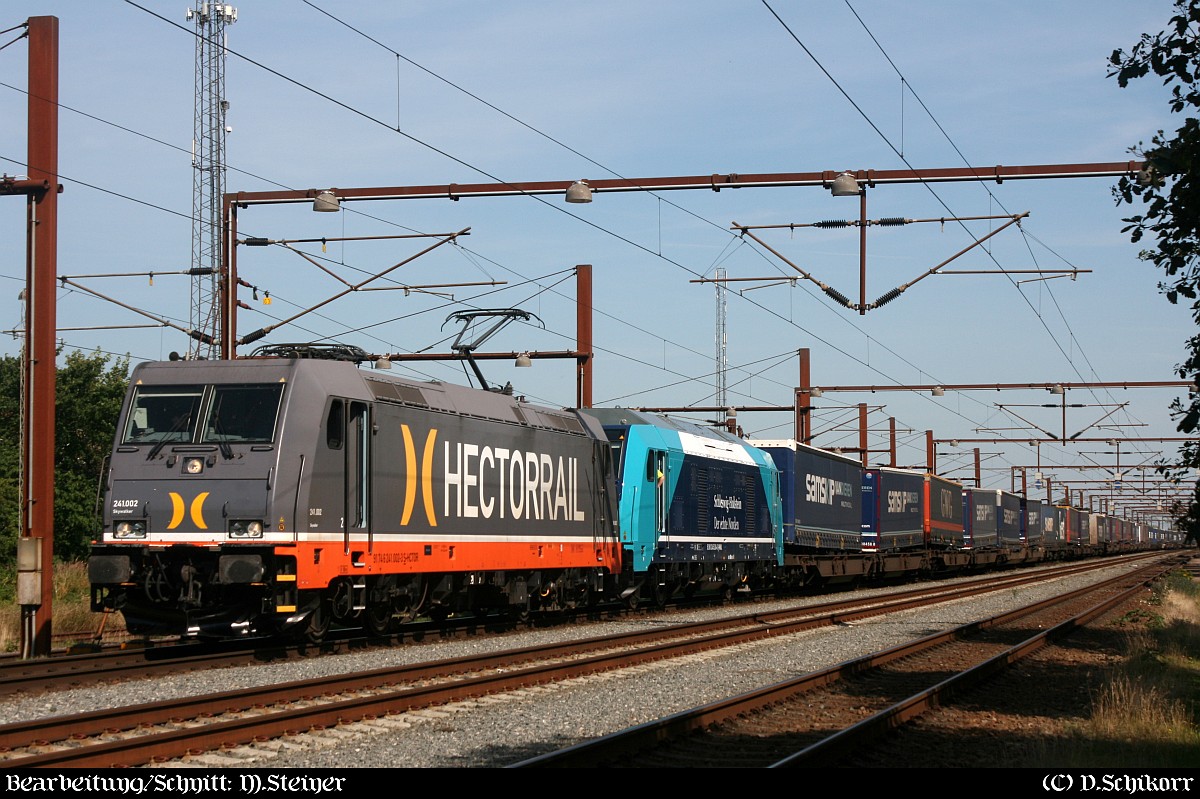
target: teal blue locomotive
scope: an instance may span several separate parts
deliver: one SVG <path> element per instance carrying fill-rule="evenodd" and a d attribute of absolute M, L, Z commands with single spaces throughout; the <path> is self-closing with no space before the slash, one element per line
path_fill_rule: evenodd
<path fill-rule="evenodd" d="M 618 496 L 618 526 L 627 577 L 625 596 L 631 603 L 641 595 L 663 604 L 673 595 L 689 596 L 701 592 L 718 592 L 726 596 L 775 584 L 782 572 L 783 530 L 778 471 L 768 454 L 730 433 L 648 413 L 621 408 L 580 410 L 601 423 L 613 450 Z"/>

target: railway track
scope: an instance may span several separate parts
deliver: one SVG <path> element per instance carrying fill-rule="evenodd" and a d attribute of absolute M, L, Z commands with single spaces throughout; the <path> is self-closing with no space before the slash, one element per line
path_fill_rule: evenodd
<path fill-rule="evenodd" d="M 388 716 L 446 703 L 688 654 L 919 606 L 923 603 L 951 601 L 990 590 L 1007 589 L 1038 578 L 1034 575 L 1007 575 L 962 586 L 935 585 L 875 598 L 848 600 L 771 613 L 754 613 L 720 621 L 690 624 L 542 647 L 530 647 L 466 659 L 435 662 L 116 709 L 0 727 L 4 767 L 97 767 L 144 764 L 192 755 L 222 747 L 239 746 L 355 721 L 386 724 Z"/>
<path fill-rule="evenodd" d="M 513 767 L 797 767 L 834 766 L 870 750 L 875 740 L 984 683 L 1025 658 L 1106 614 L 1143 590 L 1146 583 L 1163 572 L 1160 568 L 1150 567 L 991 618 L 932 635 L 780 683 L 517 763 Z"/>
<path fill-rule="evenodd" d="M 15 658 L 0 659 L 0 696 L 74 688 L 105 682 L 186 673 L 202 670 L 269 663 L 326 654 L 337 654 L 399 643 L 434 640 L 457 634 L 474 634 L 483 629 L 513 632 L 512 621 L 502 625 L 495 619 L 467 619 L 454 626 L 425 624 L 409 626 L 397 636 L 382 639 L 351 632 L 333 638 L 320 646 L 265 640 L 249 642 L 181 643 L 106 648 L 98 652 L 60 655 L 46 659 L 22 660 Z M 1108 564 L 1090 561 L 1086 563 L 1067 564 L 1020 576 L 1005 574 L 996 578 L 1006 587 L 1077 573 Z M 822 602 L 825 613 L 855 607 L 861 600 Z M 887 594 L 891 597 L 924 595 L 937 588 L 926 586 L 913 591 Z M 987 582 L 980 582 L 980 590 L 992 590 Z M 1133 558 L 1154 557 L 1143 554 Z"/>

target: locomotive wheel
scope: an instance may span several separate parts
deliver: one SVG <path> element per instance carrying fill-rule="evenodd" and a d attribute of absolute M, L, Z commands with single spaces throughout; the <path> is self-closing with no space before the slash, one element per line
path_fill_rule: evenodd
<path fill-rule="evenodd" d="M 392 576 L 384 576 L 375 579 L 371 585 L 371 589 L 367 593 L 366 609 L 362 612 L 364 625 L 369 635 L 377 637 L 386 637 L 395 629 L 394 616 L 396 610 L 393 598 L 396 588 L 396 578 Z"/>
<path fill-rule="evenodd" d="M 397 609 L 400 615 L 397 621 L 397 625 L 404 624 L 408 624 L 414 622 L 422 615 L 426 613 L 426 605 L 429 594 L 429 584 L 427 580 L 422 578 L 420 582 L 420 597 L 414 600 L 409 594 L 409 599 L 406 605 Z"/>
<path fill-rule="evenodd" d="M 353 599 L 349 583 L 344 580 L 338 580 L 333 587 L 333 594 L 330 601 L 330 608 L 334 617 L 343 620 L 348 618 L 354 613 L 353 608 Z"/>
<path fill-rule="evenodd" d="M 529 623 L 531 612 L 529 602 L 524 602 L 526 603 L 509 605 L 507 609 L 507 613 L 510 618 L 515 624 L 522 625 Z"/>
<path fill-rule="evenodd" d="M 672 593 L 672 586 L 666 582 L 666 577 L 662 572 L 657 570 L 649 576 L 649 589 L 651 601 L 656 608 L 661 609 L 665 608 Z"/>
<path fill-rule="evenodd" d="M 326 598 L 322 596 L 316 607 L 309 616 L 307 625 L 304 629 L 303 637 L 308 643 L 319 644 L 324 640 L 330 628 L 332 617 Z"/>
<path fill-rule="evenodd" d="M 364 620 L 367 631 L 370 635 L 378 637 L 385 637 L 389 635 L 392 629 L 392 611 L 388 604 L 369 605 L 364 614 Z"/>

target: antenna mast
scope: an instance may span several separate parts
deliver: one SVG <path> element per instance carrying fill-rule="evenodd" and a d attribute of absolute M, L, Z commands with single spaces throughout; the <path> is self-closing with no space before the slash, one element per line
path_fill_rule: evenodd
<path fill-rule="evenodd" d="M 225 181 L 226 117 L 229 105 L 224 98 L 226 27 L 237 20 L 237 9 L 229 5 L 206 2 L 186 11 L 186 18 L 196 22 L 195 101 L 193 152 L 194 181 L 193 186 L 191 285 L 189 325 L 192 340 L 189 344 L 189 358 L 216 358 L 219 352 L 217 321 L 219 304 L 219 279 L 221 224 L 221 203 L 225 188 Z"/>

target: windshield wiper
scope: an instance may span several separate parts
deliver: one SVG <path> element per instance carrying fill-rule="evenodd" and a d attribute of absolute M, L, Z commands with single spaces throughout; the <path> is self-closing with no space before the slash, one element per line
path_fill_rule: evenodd
<path fill-rule="evenodd" d="M 179 432 L 190 425 L 191 413 L 189 412 L 177 418 L 175 423 L 155 445 L 148 454 L 147 460 L 152 460 L 160 453 L 171 435 Z"/>

